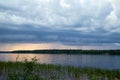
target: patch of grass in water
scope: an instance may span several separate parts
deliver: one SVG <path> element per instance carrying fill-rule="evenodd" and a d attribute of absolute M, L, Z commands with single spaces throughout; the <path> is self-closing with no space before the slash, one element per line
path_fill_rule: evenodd
<path fill-rule="evenodd" d="M 105 70 L 93 68 L 84 67 L 84 68 L 69 66 L 54 65 L 50 64 L 43 64 L 37 63 L 37 61 L 36 57 L 35 57 L 30 60 L 32 61 L 28 61 L 26 58 L 23 62 L 17 62 L 19 61 L 13 62 L 0 62 L 0 77 L 3 76 L 8 78 L 4 79 L 0 79 L 3 80 L 120 80 L 120 70 Z M 5 75 L 2 75 L 3 74 Z"/>

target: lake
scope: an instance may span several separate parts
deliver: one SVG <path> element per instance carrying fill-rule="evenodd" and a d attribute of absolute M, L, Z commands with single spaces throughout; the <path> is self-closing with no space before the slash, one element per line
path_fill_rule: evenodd
<path fill-rule="evenodd" d="M 36 56 L 37 59 L 39 59 L 38 63 L 39 61 L 39 63 L 52 64 L 68 65 L 74 66 L 77 67 L 91 67 L 105 69 L 120 69 L 120 56 L 118 55 L 85 55 L 81 54 L 83 55 L 75 54 L 76 55 L 72 54 L 68 55 L 69 54 L 33 54 L 35 53 L 31 54 L 19 54 L 15 53 L 17 54 L 8 53 L 4 54 L 6 53 L 2 53 L 1 55 L 0 53 L 0 61 L 16 61 L 16 59 L 17 57 L 19 61 L 23 61 L 26 58 L 30 60 L 32 58 Z"/>

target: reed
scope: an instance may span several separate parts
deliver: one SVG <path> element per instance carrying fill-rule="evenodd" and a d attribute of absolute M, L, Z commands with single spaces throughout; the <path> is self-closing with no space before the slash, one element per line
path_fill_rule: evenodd
<path fill-rule="evenodd" d="M 37 60 L 35 56 L 34 58 L 32 58 L 29 62 L 26 58 L 24 61 L 18 62 L 19 61 L 13 62 L 0 62 L 0 80 L 120 80 L 120 70 L 106 70 L 94 68 L 85 67 L 81 67 L 65 66 L 59 65 L 47 64 L 43 64 L 37 63 Z"/>

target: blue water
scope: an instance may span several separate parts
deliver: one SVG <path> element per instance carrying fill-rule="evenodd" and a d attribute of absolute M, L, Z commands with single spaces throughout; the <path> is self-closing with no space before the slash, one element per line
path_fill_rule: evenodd
<path fill-rule="evenodd" d="M 30 59 L 36 56 L 37 59 L 39 59 L 38 63 L 39 61 L 39 63 L 54 64 L 67 65 L 84 67 L 91 67 L 105 69 L 120 69 L 120 56 L 118 55 L 82 55 L 76 54 L 78 55 L 74 54 L 76 55 L 70 54 L 72 55 L 62 54 L 33 54 L 35 53 L 31 54 L 16 54 L 18 53 L 14 54 L 6 54 L 2 53 L 4 54 L 0 54 L 0 61 L 16 61 L 16 59 L 17 58 L 18 58 L 17 60 L 22 61 L 26 58 L 29 59 Z"/>

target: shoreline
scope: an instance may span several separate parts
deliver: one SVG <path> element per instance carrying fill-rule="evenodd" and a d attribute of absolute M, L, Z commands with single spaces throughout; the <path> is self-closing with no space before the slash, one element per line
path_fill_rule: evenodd
<path fill-rule="evenodd" d="M 23 50 L 9 51 L 0 51 L 0 53 L 14 53 L 12 54 L 16 53 L 27 54 L 25 53 L 33 54 L 31 53 L 38 54 L 83 54 L 96 55 L 120 55 L 120 50 L 86 50 L 72 49 L 54 49 L 48 50 L 50 49 L 46 50 L 48 49 L 44 50 Z"/>
<path fill-rule="evenodd" d="M 2 61 L 2 63 L 0 60 L 0 79 L 3 78 L 5 77 L 3 76 L 8 76 L 9 78 L 9 75 L 12 75 L 14 79 L 14 76 L 20 77 L 20 75 L 23 75 L 24 78 L 24 75 L 28 74 L 30 74 L 26 76 L 30 77 L 28 76 L 30 75 L 35 76 L 37 76 L 42 79 L 36 79 L 39 80 L 81 80 L 79 79 L 84 80 L 100 80 L 104 79 L 113 80 L 120 80 L 120 70 L 108 70 L 95 68 L 85 67 L 81 67 L 65 66 L 60 65 L 46 64 L 42 64 L 35 62 L 38 60 L 34 58 L 32 58 L 31 61 L 28 61 L 26 60 L 22 62 L 6 62 Z M 54 79 L 48 79 L 50 78 L 56 78 Z M 4 80 L 9 80 L 7 79 L 1 79 Z M 17 71 L 17 73 L 13 73 L 15 72 Z M 27 71 L 27 72 L 25 71 L 26 69 Z"/>

